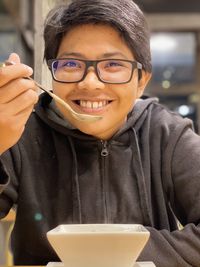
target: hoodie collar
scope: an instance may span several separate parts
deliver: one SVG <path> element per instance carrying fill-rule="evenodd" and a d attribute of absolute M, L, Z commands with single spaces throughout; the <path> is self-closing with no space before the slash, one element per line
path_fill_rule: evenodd
<path fill-rule="evenodd" d="M 136 102 L 132 110 L 128 115 L 128 117 L 127 121 L 121 129 L 114 135 L 115 137 L 120 135 L 126 131 L 130 128 L 134 127 L 137 131 L 139 129 L 143 122 L 147 114 L 147 110 L 150 105 L 155 102 L 159 102 L 157 98 L 149 98 L 145 97 L 145 99 L 140 99 L 136 100 Z M 141 123 L 138 123 L 139 122 Z"/>

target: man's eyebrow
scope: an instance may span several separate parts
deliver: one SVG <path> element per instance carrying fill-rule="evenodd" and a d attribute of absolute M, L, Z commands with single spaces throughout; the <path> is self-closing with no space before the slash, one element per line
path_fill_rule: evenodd
<path fill-rule="evenodd" d="M 114 57 L 118 57 L 122 58 L 121 57 L 125 59 L 129 59 L 122 53 L 117 51 L 118 52 L 112 52 L 104 53 L 98 56 L 98 59 L 103 59 Z M 87 58 L 84 54 L 77 52 L 71 52 L 67 53 L 65 52 L 61 54 L 60 53 L 59 58 L 70 57 L 72 57 L 84 59 L 88 59 Z"/>
<path fill-rule="evenodd" d="M 81 58 L 85 58 L 83 54 L 77 52 L 73 52 L 67 53 L 65 52 L 61 54 L 60 53 L 59 58 L 66 57 L 74 57 Z"/>
<path fill-rule="evenodd" d="M 104 58 L 117 57 L 123 57 L 124 59 L 128 59 L 123 53 L 119 52 L 109 52 L 111 53 L 106 53 L 102 54 L 103 59 Z"/>

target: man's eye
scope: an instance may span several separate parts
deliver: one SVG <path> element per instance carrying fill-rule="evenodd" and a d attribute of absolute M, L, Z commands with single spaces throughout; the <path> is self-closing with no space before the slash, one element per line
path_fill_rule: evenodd
<path fill-rule="evenodd" d="M 121 62 L 110 61 L 112 62 L 107 62 L 106 66 L 108 67 L 112 67 L 123 66 L 119 63 Z"/>
<path fill-rule="evenodd" d="M 67 67 L 74 68 L 72 67 L 76 68 L 80 68 L 80 64 L 77 63 L 79 62 L 73 61 L 66 61 L 62 63 L 62 67 Z"/>
<path fill-rule="evenodd" d="M 118 61 L 107 61 L 109 62 L 105 62 L 104 68 L 107 69 L 105 68 L 114 69 L 112 70 L 116 69 L 119 70 L 117 69 L 125 67 L 123 63 L 124 62 Z"/>

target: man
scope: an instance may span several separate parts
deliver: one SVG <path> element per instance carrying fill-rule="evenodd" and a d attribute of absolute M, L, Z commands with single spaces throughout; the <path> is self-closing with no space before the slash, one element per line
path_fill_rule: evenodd
<path fill-rule="evenodd" d="M 47 17 L 44 31 L 45 45 L 45 58 L 52 74 L 52 84 L 53 92 L 67 103 L 78 113 L 102 116 L 100 120 L 91 122 L 78 120 L 60 104 L 55 102 L 46 94 L 42 94 L 32 113 L 33 107 L 38 100 L 34 82 L 23 78 L 31 75 L 31 70 L 22 64 L 17 54 L 12 54 L 8 60 L 16 64 L 1 69 L 0 78 L 0 144 L 1 158 L 0 181 L 1 186 L 0 205 L 0 216 L 5 216 L 13 204 L 17 204 L 17 216 L 12 238 L 12 244 L 15 264 L 26 265 L 43 265 L 58 259 L 46 239 L 46 232 L 59 224 L 68 223 L 142 223 L 150 232 L 150 240 L 140 256 L 139 260 L 152 261 L 159 267 L 180 267 L 199 266 L 200 231 L 198 226 L 200 215 L 198 207 L 200 203 L 200 169 L 197 161 L 200 154 L 200 137 L 193 132 L 191 121 L 184 119 L 164 108 L 153 98 L 143 100 L 141 97 L 151 76 L 151 61 L 149 43 L 149 32 L 143 13 L 132 0 L 76 0 L 52 10 Z M 180 231 L 177 226 L 177 218 L 185 228 Z"/>

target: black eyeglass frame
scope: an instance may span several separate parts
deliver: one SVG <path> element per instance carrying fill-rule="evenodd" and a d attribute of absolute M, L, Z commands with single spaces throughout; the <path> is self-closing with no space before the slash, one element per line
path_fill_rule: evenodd
<path fill-rule="evenodd" d="M 142 65 L 140 62 L 136 61 L 127 60 L 123 59 L 110 59 L 92 60 L 86 60 L 75 58 L 59 58 L 55 59 L 49 59 L 47 62 L 48 68 L 50 69 L 52 76 L 53 79 L 58 82 L 63 83 L 77 83 L 83 81 L 87 75 L 89 66 L 93 66 L 95 70 L 95 73 L 99 80 L 100 81 L 104 83 L 111 84 L 125 84 L 130 82 L 132 78 L 134 70 L 137 69 L 141 71 L 142 69 Z M 130 77 L 128 81 L 124 82 L 108 82 L 101 79 L 97 66 L 99 62 L 107 61 L 109 60 L 117 60 L 125 62 L 131 63 L 132 67 L 132 69 Z M 85 70 L 83 75 L 81 79 L 73 82 L 73 81 L 68 82 L 66 81 L 61 81 L 57 79 L 56 78 L 54 74 L 53 67 L 53 63 L 59 60 L 76 60 L 81 61 L 85 63 Z M 141 76 L 140 74 L 139 77 Z"/>

